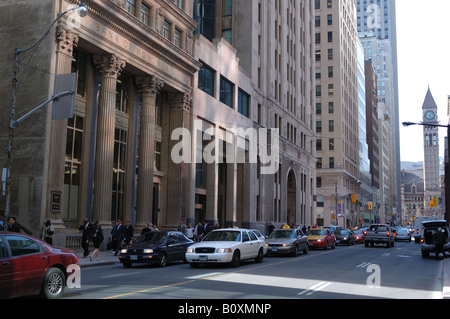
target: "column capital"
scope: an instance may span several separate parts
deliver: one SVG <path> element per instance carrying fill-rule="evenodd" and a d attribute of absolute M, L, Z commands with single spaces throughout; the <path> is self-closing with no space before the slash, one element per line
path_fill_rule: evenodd
<path fill-rule="evenodd" d="M 181 92 L 179 93 L 175 93 L 170 95 L 170 101 L 172 108 L 189 112 L 192 108 L 193 103 L 191 94 L 187 92 Z"/>
<path fill-rule="evenodd" d="M 126 61 L 118 57 L 114 54 L 97 54 L 99 55 L 94 55 L 93 60 L 94 58 L 94 63 L 98 69 L 103 75 L 117 78 L 120 74 L 126 64 Z"/>
<path fill-rule="evenodd" d="M 56 38 L 58 47 L 58 51 L 59 51 L 68 55 L 71 56 L 73 55 L 73 47 L 77 47 L 79 38 L 78 34 L 76 34 L 66 29 L 59 25 L 59 26 L 56 27 Z"/>
<path fill-rule="evenodd" d="M 136 82 L 140 91 L 154 95 L 158 94 L 158 93 L 161 89 L 163 87 L 164 83 L 161 79 L 156 76 L 152 75 L 148 75 L 150 76 L 140 76 L 136 78 Z"/>

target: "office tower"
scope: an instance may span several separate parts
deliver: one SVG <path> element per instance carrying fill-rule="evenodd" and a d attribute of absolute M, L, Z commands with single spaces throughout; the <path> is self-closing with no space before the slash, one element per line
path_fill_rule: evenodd
<path fill-rule="evenodd" d="M 316 143 L 317 161 L 318 213 L 325 217 L 321 220 L 316 221 L 320 224 L 340 224 L 344 226 L 353 226 L 355 222 L 356 203 L 352 203 L 351 194 L 359 193 L 359 146 L 358 107 L 358 77 L 357 54 L 357 38 L 355 6 L 353 1 L 334 1 L 316 0 L 315 5 L 315 56 L 316 64 L 315 69 L 316 87 L 315 91 L 316 101 L 316 129 L 317 139 Z"/>

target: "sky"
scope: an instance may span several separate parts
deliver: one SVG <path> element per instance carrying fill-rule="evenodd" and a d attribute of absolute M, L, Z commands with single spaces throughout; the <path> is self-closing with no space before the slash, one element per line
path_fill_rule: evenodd
<path fill-rule="evenodd" d="M 438 107 L 438 116 L 440 123 L 445 125 L 449 124 L 447 112 L 447 103 L 450 90 L 450 0 L 396 0 L 399 86 L 399 111 L 400 122 L 422 122 L 422 106 L 429 86 Z M 415 125 L 405 128 L 400 124 L 400 160 L 416 162 L 423 161 L 424 154 L 423 149 L 423 127 Z M 448 132 L 442 127 L 439 131 L 440 145 L 440 156 L 444 157 L 444 139 Z"/>

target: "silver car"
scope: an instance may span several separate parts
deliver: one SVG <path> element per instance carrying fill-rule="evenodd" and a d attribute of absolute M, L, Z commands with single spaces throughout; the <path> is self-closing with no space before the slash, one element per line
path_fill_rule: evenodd
<path fill-rule="evenodd" d="M 402 227 L 398 227 L 397 230 L 395 238 L 395 241 L 403 240 L 407 240 L 407 241 L 411 242 L 411 235 L 410 231 L 406 228 Z"/>
<path fill-rule="evenodd" d="M 278 229 L 273 231 L 270 235 L 266 241 L 267 251 L 267 255 L 284 254 L 290 254 L 293 256 L 298 256 L 299 251 L 303 251 L 303 255 L 308 253 L 308 241 L 307 237 L 301 230 L 297 229 L 288 229 Z"/>

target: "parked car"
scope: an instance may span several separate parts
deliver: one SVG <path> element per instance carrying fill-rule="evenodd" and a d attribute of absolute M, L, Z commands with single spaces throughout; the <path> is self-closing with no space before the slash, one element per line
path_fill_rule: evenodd
<path fill-rule="evenodd" d="M 339 245 L 339 244 L 346 245 L 354 245 L 355 243 L 355 238 L 353 233 L 354 232 L 349 229 L 340 229 L 335 233 L 336 239 L 336 244 Z"/>
<path fill-rule="evenodd" d="M 361 243 L 361 245 L 364 241 L 364 230 L 360 229 L 356 229 L 358 230 L 354 230 L 353 232 L 355 239 L 355 243 Z"/>
<path fill-rule="evenodd" d="M 436 253 L 436 258 L 439 253 L 436 248 L 435 238 L 436 234 L 439 230 L 444 233 L 443 237 L 445 238 L 443 247 L 444 253 L 450 251 L 450 242 L 449 238 L 450 234 L 449 228 L 447 226 L 447 220 L 433 220 L 431 221 L 424 221 L 422 224 L 423 230 L 422 232 L 423 236 L 421 239 L 421 249 L 422 257 L 424 258 L 428 257 L 430 253 Z"/>
<path fill-rule="evenodd" d="M 404 240 L 411 242 L 412 239 L 411 234 L 411 233 L 407 228 L 403 227 L 398 227 L 397 230 L 395 238 L 395 241 Z"/>
<path fill-rule="evenodd" d="M 67 268 L 71 265 L 77 265 L 78 261 L 78 257 L 74 251 L 64 248 L 56 248 L 34 237 L 19 233 L 5 232 L 0 232 L 0 298 L 13 298 L 17 297 L 38 295 L 44 298 L 51 299 L 56 299 L 61 297 L 65 290 L 68 275 Z"/>
<path fill-rule="evenodd" d="M 186 252 L 186 259 L 190 266 L 195 268 L 202 264 L 210 264 L 225 263 L 229 264 L 233 267 L 239 267 L 241 260 L 252 259 L 259 263 L 263 261 L 265 242 L 258 238 L 252 230 L 244 229 L 235 229 L 225 228 L 211 231 L 201 242 L 191 245 Z"/>
<path fill-rule="evenodd" d="M 336 246 L 336 237 L 333 232 L 329 229 L 325 228 L 313 228 L 309 230 L 308 230 L 307 234 L 308 238 L 308 247 L 311 248 L 323 248 L 327 250 L 331 247 L 333 250 Z"/>
<path fill-rule="evenodd" d="M 303 251 L 303 255 L 308 253 L 308 239 L 306 235 L 299 229 L 277 229 L 272 232 L 268 238 L 266 242 L 267 249 L 268 255 L 283 254 L 290 254 L 293 256 L 298 256 L 299 251 Z"/>
<path fill-rule="evenodd" d="M 263 246 L 263 253 L 265 257 L 267 254 L 267 244 L 266 246 L 267 241 L 265 236 L 261 234 L 261 232 L 260 231 L 255 229 L 251 229 L 253 232 L 258 238 L 259 239 L 265 243 Z"/>
<path fill-rule="evenodd" d="M 187 238 L 183 233 L 176 231 L 151 231 L 143 234 L 132 244 L 127 246 L 120 250 L 119 259 L 125 268 L 131 267 L 133 263 L 137 263 L 156 264 L 161 267 L 166 266 L 168 262 L 185 260 L 185 254 L 187 247 L 193 244 L 193 241 Z"/>

